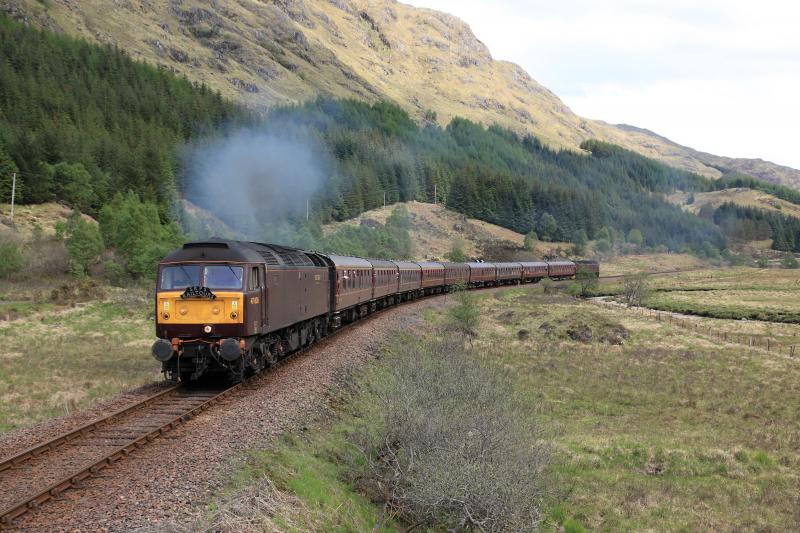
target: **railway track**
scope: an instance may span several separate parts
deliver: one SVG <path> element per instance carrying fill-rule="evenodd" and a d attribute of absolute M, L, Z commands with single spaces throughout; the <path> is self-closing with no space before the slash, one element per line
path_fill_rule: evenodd
<path fill-rule="evenodd" d="M 21 452 L 0 462 L 0 528 L 12 526 L 16 519 L 52 499 L 58 498 L 66 491 L 80 486 L 86 479 L 98 476 L 106 468 L 127 457 L 143 446 L 174 429 L 227 396 L 246 382 L 222 389 L 206 389 L 172 386 L 115 412 Z"/>

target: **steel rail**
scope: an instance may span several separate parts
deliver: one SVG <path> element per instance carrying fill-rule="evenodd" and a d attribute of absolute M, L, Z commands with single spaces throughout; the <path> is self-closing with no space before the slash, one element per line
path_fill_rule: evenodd
<path fill-rule="evenodd" d="M 53 450 L 78 438 L 84 437 L 95 430 L 104 426 L 122 416 L 144 407 L 178 390 L 181 385 L 174 385 L 107 415 L 96 419 L 76 429 L 65 432 L 45 442 L 35 445 L 0 462 L 0 473 L 18 466 L 31 459 Z"/>
<path fill-rule="evenodd" d="M 79 488 L 84 480 L 96 476 L 106 468 L 127 457 L 150 442 L 181 425 L 212 406 L 249 382 L 243 381 L 224 390 L 162 423 L 158 427 L 143 432 L 123 445 L 102 456 L 99 460 L 95 460 L 79 468 L 36 494 L 23 497 L 7 509 L 0 512 L 0 528 L 13 525 L 15 520 L 29 511 L 36 509 L 49 500 L 59 497 L 65 491 L 74 488 Z M 161 397 L 167 392 L 173 392 L 177 387 L 162 392 Z M 209 391 L 198 391 L 207 395 Z M 154 399 L 149 398 L 151 404 Z M 187 398 L 192 399 L 190 394 Z"/>

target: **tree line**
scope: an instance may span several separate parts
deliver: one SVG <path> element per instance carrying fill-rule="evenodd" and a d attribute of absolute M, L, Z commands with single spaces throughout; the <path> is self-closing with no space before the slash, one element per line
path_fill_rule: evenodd
<path fill-rule="evenodd" d="M 23 203 L 39 203 L 58 199 L 89 213 L 96 214 L 119 191 L 133 191 L 143 200 L 159 206 L 162 217 L 166 218 L 176 191 L 176 145 L 217 132 L 224 125 L 242 123 L 251 115 L 204 85 L 194 84 L 167 71 L 133 60 L 117 47 L 92 45 L 86 41 L 31 28 L 0 15 L 0 177 L 0 199 L 9 200 L 11 172 L 18 172 L 17 200 Z"/>
<path fill-rule="evenodd" d="M 731 203 L 726 203 L 719 206 L 713 213 L 713 221 L 729 235 L 733 238 L 742 241 L 772 239 L 772 249 L 791 252 L 800 252 L 800 219 L 755 208 L 742 206 Z"/>
<path fill-rule="evenodd" d="M 10 198 L 10 175 L 18 173 L 18 201 L 25 204 L 57 200 L 98 218 L 110 209 L 145 210 L 149 221 L 154 213 L 160 227 L 146 244 L 136 244 L 137 256 L 153 257 L 169 243 L 200 234 L 177 199 L 186 195 L 189 169 L 182 155 L 186 146 L 208 145 L 244 128 L 312 141 L 325 165 L 325 181 L 311 201 L 312 220 L 291 219 L 263 228 L 258 238 L 319 248 L 341 246 L 340 252 L 365 253 L 388 248 L 403 257 L 409 248 L 404 235 L 389 227 L 383 235 L 370 235 L 367 228 L 349 228 L 336 239 L 322 238 L 320 224 L 345 220 L 378 206 L 412 200 L 437 201 L 459 212 L 546 240 L 569 241 L 583 245 L 590 239 L 613 242 L 613 235 L 630 236 L 640 246 L 702 252 L 726 247 L 725 234 L 715 222 L 687 213 L 665 201 L 663 195 L 675 190 L 706 191 L 725 186 L 754 186 L 791 201 L 800 200 L 796 192 L 730 173 L 718 183 L 597 140 L 583 143 L 584 154 L 550 148 L 531 135 L 522 136 L 499 126 L 486 126 L 458 117 L 443 127 L 433 121 L 434 111 L 419 125 L 401 107 L 389 102 L 370 103 L 321 97 L 304 103 L 276 108 L 264 116 L 223 99 L 219 93 L 163 70 L 134 60 L 120 50 L 25 26 L 0 16 L 0 200 Z M 779 247 L 798 240 L 793 225 L 784 223 Z M 104 235 L 107 248 L 131 245 Z M 754 219 L 751 213 L 733 211 L 727 215 Z M 139 273 L 144 270 L 128 257 L 127 266 Z M 236 219 L 227 220 L 235 228 Z"/>

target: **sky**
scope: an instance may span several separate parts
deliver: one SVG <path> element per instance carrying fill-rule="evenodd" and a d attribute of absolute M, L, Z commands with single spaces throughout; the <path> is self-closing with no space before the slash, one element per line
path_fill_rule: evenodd
<path fill-rule="evenodd" d="M 402 0 L 406 3 L 452 13 L 468 23 L 478 38 L 487 45 L 494 58 L 517 62 L 536 80 L 556 93 L 573 111 L 584 117 L 646 128 L 684 145 L 723 156 L 759 158 L 800 169 L 800 2 L 769 0 L 659 0 L 532 0 Z"/>

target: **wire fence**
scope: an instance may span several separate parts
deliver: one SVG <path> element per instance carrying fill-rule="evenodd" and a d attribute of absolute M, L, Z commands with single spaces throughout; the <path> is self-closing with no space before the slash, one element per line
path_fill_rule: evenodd
<path fill-rule="evenodd" d="M 736 333 L 720 329 L 701 323 L 700 317 L 682 317 L 675 314 L 645 307 L 634 306 L 630 307 L 602 300 L 595 300 L 596 304 L 623 309 L 639 316 L 647 317 L 660 322 L 665 322 L 712 338 L 723 342 L 743 345 L 751 349 L 761 349 L 771 353 L 782 354 L 794 358 L 796 354 L 796 344 L 785 344 L 766 336 L 742 333 Z"/>

